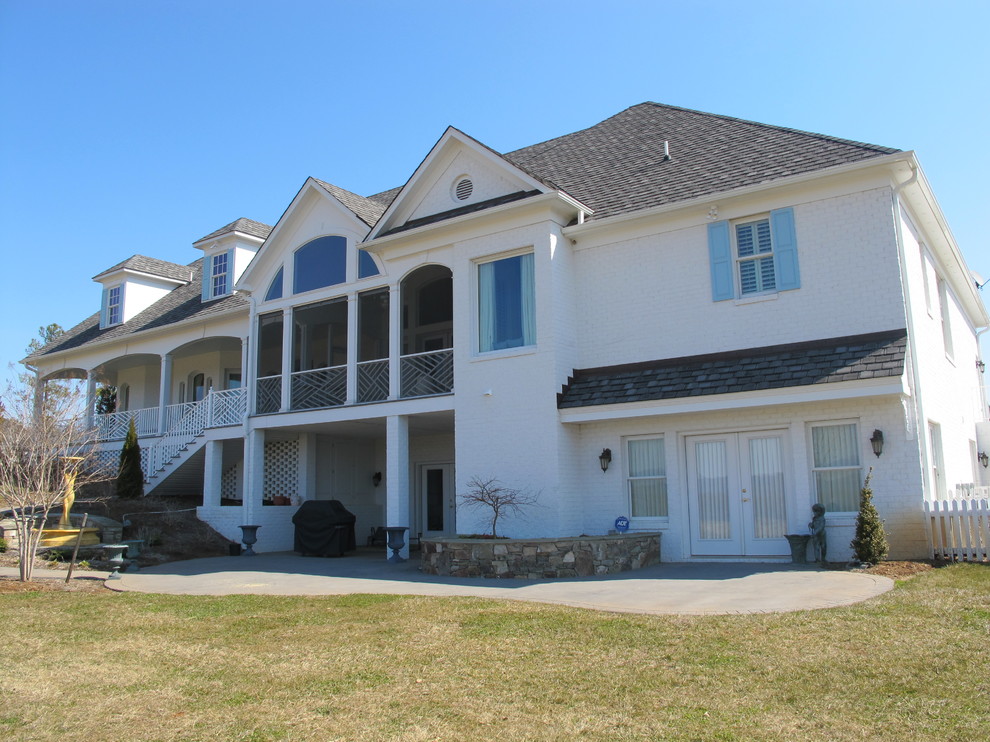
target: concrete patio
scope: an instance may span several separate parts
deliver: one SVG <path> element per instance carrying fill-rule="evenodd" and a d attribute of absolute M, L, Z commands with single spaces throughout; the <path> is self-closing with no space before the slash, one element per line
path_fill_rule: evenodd
<path fill-rule="evenodd" d="M 361 550 L 356 554 L 337 559 L 305 557 L 290 553 L 199 559 L 169 563 L 126 574 L 106 584 L 118 591 L 198 595 L 264 594 L 275 595 L 335 595 L 360 593 L 438 596 L 466 596 L 551 603 L 604 611 L 652 614 L 710 615 L 801 611 L 847 605 L 870 599 L 893 588 L 893 581 L 884 577 L 841 571 L 824 570 L 812 565 L 736 563 L 669 563 L 612 576 L 547 580 L 448 578 L 425 575 L 418 571 L 418 557 L 397 566 L 386 562 L 382 550 Z"/>

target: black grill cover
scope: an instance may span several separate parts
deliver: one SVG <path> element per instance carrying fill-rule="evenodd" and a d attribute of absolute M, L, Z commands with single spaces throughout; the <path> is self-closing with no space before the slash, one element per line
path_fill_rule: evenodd
<path fill-rule="evenodd" d="M 356 549 L 355 523 L 357 518 L 337 500 L 308 500 L 301 505 L 292 519 L 295 526 L 294 551 L 305 555 L 328 556 L 343 556 L 344 552 Z"/>

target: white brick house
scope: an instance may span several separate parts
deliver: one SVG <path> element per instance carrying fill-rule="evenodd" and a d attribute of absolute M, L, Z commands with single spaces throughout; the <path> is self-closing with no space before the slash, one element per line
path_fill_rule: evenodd
<path fill-rule="evenodd" d="M 890 533 L 892 558 L 926 555 L 922 505 L 962 483 L 988 483 L 977 455 L 990 447 L 976 335 L 990 318 L 913 153 L 646 102 L 581 131 L 502 156 L 454 128 L 446 131 L 403 187 L 365 198 L 310 177 L 273 228 L 242 218 L 193 243 L 205 256 L 185 267 L 137 255 L 94 278 L 104 286 L 103 309 L 27 360 L 43 379 L 72 377 L 118 387 L 119 411 L 96 420 L 113 455 L 131 416 L 139 423 L 153 492 L 203 492 L 200 517 L 234 540 L 240 523 L 262 524 L 257 550 L 291 550 L 293 505 L 306 498 L 338 499 L 357 515 L 359 539 L 377 525 L 408 525 L 415 536 L 481 531 L 480 514 L 458 506 L 455 495 L 476 475 L 540 493 L 540 506 L 503 526 L 513 537 L 602 534 L 627 515 L 634 530 L 661 530 L 663 559 L 780 559 L 788 552 L 784 533 L 806 532 L 813 502 L 827 505 L 831 558 L 847 558 L 859 486 L 872 465 L 876 503 Z M 883 435 L 882 455 L 873 453 L 875 430 Z M 599 458 L 607 448 L 612 460 L 604 472 Z"/>

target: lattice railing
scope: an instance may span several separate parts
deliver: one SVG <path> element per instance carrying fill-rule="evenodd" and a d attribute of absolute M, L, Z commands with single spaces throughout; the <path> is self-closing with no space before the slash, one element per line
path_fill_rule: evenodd
<path fill-rule="evenodd" d="M 282 380 L 280 375 L 259 378 L 256 382 L 256 414 L 264 414 L 278 412 L 281 407 L 281 396 Z"/>
<path fill-rule="evenodd" d="M 152 478 L 193 441 L 197 436 L 201 435 L 209 423 L 212 398 L 214 394 L 211 390 L 205 399 L 199 402 L 189 404 L 187 412 L 152 445 L 145 450 L 147 455 L 143 459 L 143 467 L 146 479 Z"/>
<path fill-rule="evenodd" d="M 453 391 L 453 349 L 442 350 L 408 355 L 400 357 L 400 388 L 402 397 L 415 397 L 449 393 Z"/>
<path fill-rule="evenodd" d="M 319 408 L 343 405 L 346 400 L 346 385 L 347 379 L 346 366 L 333 367 L 310 371 L 295 372 L 291 376 L 291 409 L 295 410 Z"/>
<path fill-rule="evenodd" d="M 218 391 L 210 391 L 210 397 L 211 403 L 208 427 L 218 427 L 236 425 L 241 423 L 245 412 L 247 395 L 243 388 Z"/>
<path fill-rule="evenodd" d="M 197 402 L 184 402 L 166 406 L 165 411 L 165 423 L 164 430 L 168 430 L 174 428 L 195 406 Z"/>
<path fill-rule="evenodd" d="M 125 438 L 129 427 L 130 420 L 134 419 L 136 431 L 139 436 L 158 435 L 159 408 L 155 407 L 96 415 L 94 421 L 97 431 L 97 440 L 121 440 Z"/>
<path fill-rule="evenodd" d="M 389 395 L 389 359 L 360 362 L 357 365 L 357 390 L 358 402 L 369 402 L 386 400 Z"/>

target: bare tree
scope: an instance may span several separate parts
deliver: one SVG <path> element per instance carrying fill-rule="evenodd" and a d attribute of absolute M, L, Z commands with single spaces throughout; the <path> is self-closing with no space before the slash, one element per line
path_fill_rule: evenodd
<path fill-rule="evenodd" d="M 34 386 L 9 387 L 0 397 L 4 416 L 0 421 L 0 498 L 12 512 L 11 517 L 17 530 L 20 579 L 27 582 L 32 579 L 34 561 L 44 526 L 53 508 L 62 504 L 67 490 L 68 475 L 73 475 L 76 486 L 107 477 L 95 465 L 92 453 L 93 432 L 85 427 L 85 416 L 79 416 L 80 404 L 77 393 L 49 397 L 49 403 L 41 410 L 34 410 Z"/>
<path fill-rule="evenodd" d="M 458 496 L 460 500 L 466 507 L 486 508 L 491 510 L 490 521 L 492 537 L 497 537 L 497 524 L 500 518 L 509 514 L 518 515 L 526 508 L 538 504 L 539 494 L 504 486 L 500 481 L 493 477 L 484 478 L 480 477 L 472 477 L 467 483 L 470 490 Z"/>

